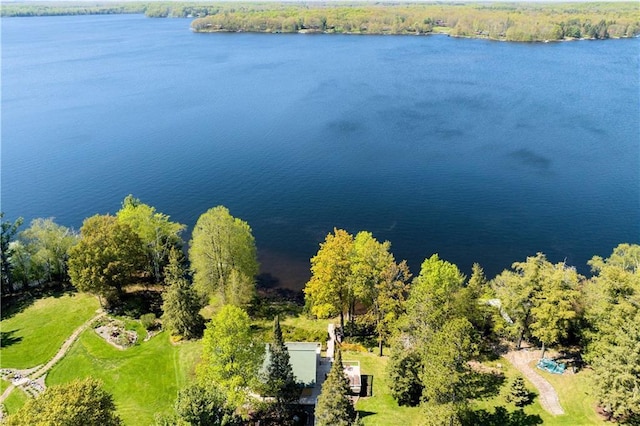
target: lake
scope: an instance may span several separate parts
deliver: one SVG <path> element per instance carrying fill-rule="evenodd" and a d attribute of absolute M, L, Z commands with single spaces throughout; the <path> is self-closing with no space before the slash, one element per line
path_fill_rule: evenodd
<path fill-rule="evenodd" d="M 2 206 L 7 218 L 54 217 L 58 223 L 78 229 L 86 216 L 117 212 L 124 197 L 130 193 L 187 226 L 186 241 L 199 214 L 220 203 L 252 226 L 263 270 L 288 288 L 301 288 L 309 275 L 309 259 L 334 226 L 353 233 L 368 229 L 380 240 L 390 240 L 396 259 L 407 259 L 415 275 L 422 260 L 435 252 L 468 274 L 473 262 L 479 262 L 490 277 L 541 250 L 553 263 L 565 260 L 583 273 L 590 273 L 586 262 L 594 255 L 608 256 L 619 242 L 640 243 L 640 39 L 534 44 L 506 43 L 435 36 L 349 36 L 343 35 L 193 34 L 186 19 L 148 19 L 139 15 L 2 18 Z"/>

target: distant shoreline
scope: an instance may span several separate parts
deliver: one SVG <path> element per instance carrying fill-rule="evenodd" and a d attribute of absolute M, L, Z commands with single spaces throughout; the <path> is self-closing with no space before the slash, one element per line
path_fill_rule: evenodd
<path fill-rule="evenodd" d="M 1 16 L 9 17 L 127 14 L 143 14 L 148 17 L 192 19 L 191 28 L 196 33 L 224 32 L 373 35 L 421 35 L 442 34 L 454 37 L 517 42 L 544 42 L 633 38 L 640 35 L 640 4 L 636 2 L 573 2 L 567 3 L 545 2 L 496 3 L 484 2 L 465 3 L 459 2 L 429 3 L 392 2 L 384 4 L 360 1 L 349 2 L 323 1 L 303 2 L 227 2 L 209 3 L 204 1 L 192 2 L 117 2 L 100 4 L 83 2 L 15 2 L 2 4 Z"/>

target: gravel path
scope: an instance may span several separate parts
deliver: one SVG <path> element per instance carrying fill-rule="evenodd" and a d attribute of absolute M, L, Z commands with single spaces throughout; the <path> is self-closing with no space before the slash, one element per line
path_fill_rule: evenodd
<path fill-rule="evenodd" d="M 71 346 L 82 332 L 87 328 L 95 321 L 105 315 L 107 315 L 103 312 L 99 312 L 98 314 L 86 322 L 73 332 L 71 336 L 65 341 L 60 349 L 53 358 L 42 367 L 30 375 L 30 378 L 34 380 L 42 376 L 48 372 L 58 361 L 64 357 Z"/>
<path fill-rule="evenodd" d="M 528 351 L 522 350 L 520 351 L 510 351 L 502 356 L 511 362 L 512 365 L 516 368 L 535 386 L 539 393 L 539 400 L 543 409 L 553 415 L 561 415 L 565 413 L 559 401 L 558 394 L 550 383 L 545 379 L 533 368 L 529 365 L 531 361 L 539 359 L 540 351 Z"/>
<path fill-rule="evenodd" d="M 38 393 L 45 389 L 44 380 L 46 374 L 58 361 L 64 357 L 79 335 L 95 321 L 106 314 L 101 311 L 92 318 L 76 329 L 69 338 L 67 338 L 59 350 L 52 359 L 48 361 L 45 365 L 25 370 L 20 370 L 6 369 L 20 374 L 30 382 L 32 381 L 38 383 L 42 389 L 34 388 L 37 394 Z M 0 397 L 0 405 L 9 395 L 15 389 L 16 385 L 12 383 Z M 3 415 L 0 412 L 0 421 Z M 29 386 L 27 383 L 22 386 Z"/>

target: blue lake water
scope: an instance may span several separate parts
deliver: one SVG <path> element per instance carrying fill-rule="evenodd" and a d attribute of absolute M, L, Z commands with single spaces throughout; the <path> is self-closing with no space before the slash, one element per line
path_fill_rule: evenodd
<path fill-rule="evenodd" d="M 640 242 L 640 106 L 639 73 L 640 39 L 540 44 L 515 44 L 443 37 L 227 34 L 193 34 L 189 29 L 190 20 L 150 19 L 134 15 L 2 19 L 2 209 L 9 218 L 55 217 L 58 223 L 79 229 L 83 219 L 97 213 L 116 213 L 123 198 L 130 193 L 191 228 L 201 213 L 221 203 L 253 227 L 264 273 L 270 273 L 285 286 L 301 288 L 309 273 L 309 259 L 334 226 L 353 232 L 369 229 L 380 240 L 390 240 L 397 259 L 407 259 L 416 275 L 422 260 L 436 252 L 468 273 L 473 262 L 479 262 L 490 277 L 541 250 L 554 262 L 565 260 L 587 274 L 586 261 L 594 255 L 607 256 L 618 242 Z"/>

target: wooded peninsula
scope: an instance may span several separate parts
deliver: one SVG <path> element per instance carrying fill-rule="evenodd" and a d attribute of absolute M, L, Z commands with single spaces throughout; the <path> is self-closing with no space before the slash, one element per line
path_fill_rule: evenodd
<path fill-rule="evenodd" d="M 452 36 L 523 42 L 589 39 L 627 38 L 640 35 L 640 6 L 637 2 L 575 3 L 464 3 L 344 2 L 281 3 L 275 2 L 182 2 L 70 3 L 66 2 L 24 3 L 3 4 L 1 16 L 27 16 L 142 13 L 149 17 L 194 18 L 190 28 L 196 32 L 318 33 L 345 34 L 406 35 L 445 34 Z"/>

